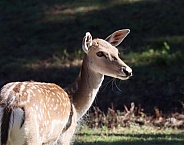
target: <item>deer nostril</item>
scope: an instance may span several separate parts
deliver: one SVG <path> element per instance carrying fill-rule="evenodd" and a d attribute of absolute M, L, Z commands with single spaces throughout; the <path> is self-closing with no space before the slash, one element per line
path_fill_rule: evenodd
<path fill-rule="evenodd" d="M 126 75 L 127 76 L 132 76 L 132 69 L 131 68 L 123 67 L 122 66 L 122 70 Z"/>

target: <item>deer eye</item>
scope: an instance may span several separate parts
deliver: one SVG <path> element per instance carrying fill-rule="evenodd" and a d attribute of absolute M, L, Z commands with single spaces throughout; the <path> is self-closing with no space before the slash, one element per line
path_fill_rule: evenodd
<path fill-rule="evenodd" d="M 95 54 L 99 57 L 103 57 L 107 58 L 107 56 L 103 53 L 105 52 L 100 51 Z"/>

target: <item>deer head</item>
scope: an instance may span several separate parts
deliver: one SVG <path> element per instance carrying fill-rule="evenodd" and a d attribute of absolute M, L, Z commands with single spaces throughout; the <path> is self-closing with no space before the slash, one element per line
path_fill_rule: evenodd
<path fill-rule="evenodd" d="M 125 37 L 129 34 L 130 30 L 128 29 L 122 29 L 124 30 L 119 30 L 115 32 L 108 36 L 105 40 L 97 38 L 97 39 L 92 40 L 92 37 L 90 33 L 88 31 L 86 34 L 84 38 L 83 37 L 82 47 L 87 56 L 88 61 L 89 65 L 89 68 L 95 72 L 100 74 L 116 78 L 123 80 L 125 80 L 132 76 L 132 69 L 123 62 L 119 57 L 119 53 L 117 48 L 115 47 L 117 46 L 122 42 Z"/>

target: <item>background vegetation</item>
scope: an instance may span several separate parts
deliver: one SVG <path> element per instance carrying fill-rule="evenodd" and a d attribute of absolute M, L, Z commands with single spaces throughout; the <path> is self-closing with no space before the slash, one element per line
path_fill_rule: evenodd
<path fill-rule="evenodd" d="M 23 0 L 12 1 L 0 0 L 0 86 L 11 81 L 20 81 L 31 80 L 45 82 L 53 82 L 61 86 L 66 86 L 73 82 L 78 74 L 83 53 L 81 49 L 81 42 L 84 35 L 87 31 L 91 32 L 94 37 L 104 38 L 116 30 L 124 28 L 128 28 L 132 31 L 122 44 L 118 47 L 122 58 L 133 70 L 133 77 L 127 81 L 112 80 L 107 77 L 98 95 L 98 99 L 94 102 L 94 106 L 98 106 L 103 112 L 107 112 L 109 107 L 113 106 L 113 109 L 124 110 L 124 104 L 129 108 L 132 101 L 137 108 L 141 108 L 144 113 L 148 115 L 155 115 L 155 107 L 162 115 L 171 116 L 175 113 L 183 114 L 184 110 L 184 27 L 184 17 L 183 0 L 112 0 L 85 0 L 81 1 L 73 0 L 31 0 L 21 1 Z"/>

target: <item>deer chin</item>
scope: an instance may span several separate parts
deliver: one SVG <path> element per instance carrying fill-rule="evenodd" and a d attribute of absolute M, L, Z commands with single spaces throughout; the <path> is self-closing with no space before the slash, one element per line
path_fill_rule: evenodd
<path fill-rule="evenodd" d="M 107 74 L 104 75 L 110 77 L 122 80 L 126 80 L 130 78 L 132 76 L 121 75 Z"/>
<path fill-rule="evenodd" d="M 117 78 L 121 80 L 126 80 L 130 78 L 132 76 L 119 75 L 115 78 Z"/>

